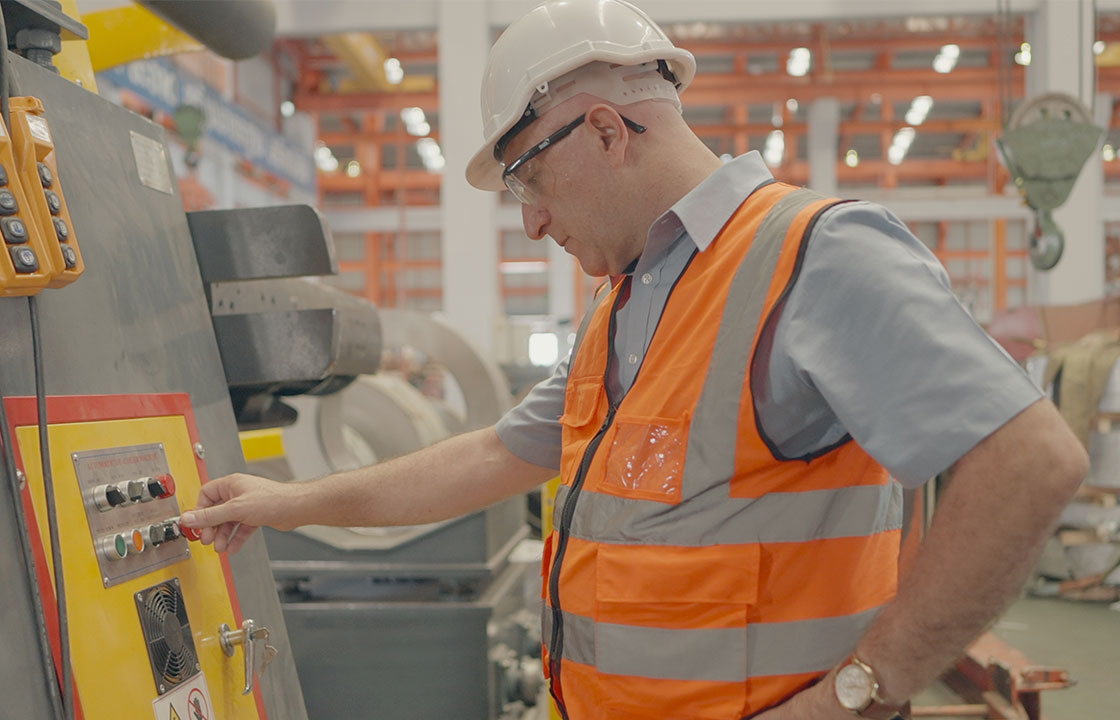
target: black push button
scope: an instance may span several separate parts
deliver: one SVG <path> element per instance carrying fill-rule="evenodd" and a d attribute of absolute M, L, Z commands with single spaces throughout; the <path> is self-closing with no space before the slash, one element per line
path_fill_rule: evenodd
<path fill-rule="evenodd" d="M 78 260 L 76 251 L 74 250 L 72 246 L 64 244 L 60 246 L 66 269 L 72 269 L 76 268 Z"/>
<path fill-rule="evenodd" d="M 9 250 L 16 273 L 32 273 L 38 271 L 39 265 L 37 258 L 33 250 L 27 247 L 16 247 Z"/>
<path fill-rule="evenodd" d="M 65 222 L 62 218 L 54 217 L 52 219 L 54 227 L 56 231 L 56 235 L 59 242 L 67 242 L 69 238 L 70 232 Z"/>
<path fill-rule="evenodd" d="M 9 244 L 19 244 L 27 242 L 28 238 L 28 233 L 26 225 L 19 218 L 11 217 L 0 219 L 0 233 L 2 233 L 5 241 Z"/>
<path fill-rule="evenodd" d="M 15 195 L 9 190 L 0 190 L 0 215 L 12 215 L 18 212 L 18 205 Z"/>
<path fill-rule="evenodd" d="M 6 170 L 2 164 L 0 164 L 0 186 L 6 186 L 8 183 L 8 176 Z"/>
<path fill-rule="evenodd" d="M 53 183 L 53 174 L 50 169 L 45 163 L 39 162 L 37 165 L 40 179 L 43 187 L 46 188 L 50 188 Z"/>
<path fill-rule="evenodd" d="M 48 206 L 52 215 L 59 215 L 62 206 L 61 199 L 58 194 L 51 190 L 45 190 L 45 193 Z"/>
<path fill-rule="evenodd" d="M 126 501 L 126 496 L 116 485 L 109 485 L 106 489 L 105 493 L 108 504 L 112 507 L 116 507 L 125 503 Z"/>

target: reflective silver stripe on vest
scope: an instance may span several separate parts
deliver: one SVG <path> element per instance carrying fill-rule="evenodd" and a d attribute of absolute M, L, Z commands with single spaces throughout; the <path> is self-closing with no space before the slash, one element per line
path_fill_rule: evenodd
<path fill-rule="evenodd" d="M 571 358 L 574 360 L 592 319 L 599 306 L 611 293 L 612 288 L 606 288 L 592 301 L 591 305 L 585 313 L 580 325 L 577 331 L 575 340 L 571 352 Z"/>
<path fill-rule="evenodd" d="M 881 608 L 876 608 L 856 614 L 792 622 L 758 623 L 735 629 L 679 630 L 596 622 L 586 617 L 564 612 L 564 659 L 596 667 L 599 672 L 661 679 L 727 682 L 744 682 L 750 678 L 827 671 L 850 653 Z M 544 637 L 550 637 L 552 613 L 545 612 Z"/>
<path fill-rule="evenodd" d="M 723 483 L 734 474 L 736 442 L 739 431 L 740 400 L 743 386 L 748 380 L 750 362 L 757 330 L 762 321 L 762 314 L 789 228 L 799 213 L 824 197 L 808 190 L 796 190 L 781 198 L 761 222 L 747 254 L 732 280 L 704 386 L 692 420 L 683 479 L 683 498 L 695 497 L 706 489 Z"/>
<path fill-rule="evenodd" d="M 599 493 L 581 493 L 579 511 L 574 514 L 570 528 L 572 537 L 603 543 L 672 545 L 685 547 L 731 544 L 797 542 L 869 535 L 901 528 L 903 517 L 902 486 L 893 481 L 885 485 L 868 485 L 792 493 L 769 493 L 758 498 L 732 498 L 723 493 L 721 498 L 693 498 L 677 513 L 664 503 L 625 498 Z M 556 507 L 562 507 L 570 488 L 561 485 L 557 494 Z"/>

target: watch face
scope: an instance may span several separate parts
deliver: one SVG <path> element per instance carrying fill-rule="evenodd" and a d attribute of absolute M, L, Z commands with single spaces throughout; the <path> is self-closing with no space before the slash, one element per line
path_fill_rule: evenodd
<path fill-rule="evenodd" d="M 841 705 L 847 709 L 855 711 L 861 710 L 870 703 L 875 689 L 873 678 L 865 671 L 857 665 L 849 664 L 840 669 L 836 675 L 835 684 L 836 695 Z"/>

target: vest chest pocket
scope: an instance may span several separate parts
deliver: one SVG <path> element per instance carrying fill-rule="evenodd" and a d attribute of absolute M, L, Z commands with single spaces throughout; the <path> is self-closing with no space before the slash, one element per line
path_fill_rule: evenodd
<path fill-rule="evenodd" d="M 565 391 L 564 413 L 559 419 L 562 427 L 561 483 L 571 485 L 588 443 L 598 430 L 605 416 L 606 398 L 600 377 L 588 378 L 570 379 Z"/>
<path fill-rule="evenodd" d="M 689 428 L 689 418 L 642 417 L 618 414 L 607 437 L 608 451 L 605 470 L 595 490 L 599 492 L 630 498 L 677 504 L 681 501 Z"/>

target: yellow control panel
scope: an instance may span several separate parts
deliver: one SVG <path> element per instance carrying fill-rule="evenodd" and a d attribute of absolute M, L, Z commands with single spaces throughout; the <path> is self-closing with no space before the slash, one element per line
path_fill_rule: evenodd
<path fill-rule="evenodd" d="M 189 403 L 186 395 L 147 395 L 50 398 L 48 402 L 49 439 L 66 595 L 76 704 L 85 720 L 136 719 L 264 720 L 262 696 L 255 688 L 251 646 L 268 633 L 242 617 L 227 558 L 185 537 L 177 524 L 180 513 L 192 507 L 207 476 Z M 39 568 L 42 593 L 57 663 L 58 619 L 52 612 L 55 597 L 34 398 L 7 399 L 19 464 L 26 476 L 25 501 Z"/>

